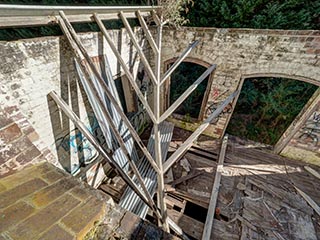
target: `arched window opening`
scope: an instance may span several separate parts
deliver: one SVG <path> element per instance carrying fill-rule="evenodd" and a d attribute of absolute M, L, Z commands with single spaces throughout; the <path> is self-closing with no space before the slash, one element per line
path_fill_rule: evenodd
<path fill-rule="evenodd" d="M 296 80 L 284 78 L 262 78 L 251 78 L 245 79 L 241 91 L 239 98 L 227 129 L 227 133 L 243 138 L 271 145 L 275 145 L 284 132 L 299 113 L 318 87 L 312 84 Z"/>
<path fill-rule="evenodd" d="M 194 63 L 188 62 L 182 62 L 179 66 L 173 73 L 171 77 L 170 86 L 170 99 L 169 101 L 170 105 L 175 102 L 192 83 L 197 80 L 197 79 L 207 68 Z M 198 118 L 201 110 L 202 103 L 207 87 L 209 75 L 189 96 L 176 110 L 174 113 L 177 114 L 182 115 L 193 118 Z"/>

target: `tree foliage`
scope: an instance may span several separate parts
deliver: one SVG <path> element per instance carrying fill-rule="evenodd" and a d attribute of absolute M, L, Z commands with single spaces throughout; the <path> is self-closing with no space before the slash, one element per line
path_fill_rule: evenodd
<path fill-rule="evenodd" d="M 163 19 L 168 22 L 168 23 L 177 27 L 187 24 L 189 22 L 187 18 L 183 15 L 188 13 L 191 6 L 192 8 L 194 3 L 192 0 L 158 0 L 158 5 L 162 7 L 162 11 Z"/>
<path fill-rule="evenodd" d="M 246 79 L 233 115 L 227 130 L 231 134 L 244 137 L 256 141 L 271 144 L 271 145 L 275 144 L 282 134 L 298 114 L 317 88 L 315 85 L 291 79 L 275 78 L 260 78 L 256 79 Z"/>
<path fill-rule="evenodd" d="M 320 29 L 320 1 L 316 0 L 307 0 L 303 1 L 297 0 L 275 0 L 271 1 L 267 0 L 199 0 L 194 2 L 194 7 L 192 7 L 187 15 L 190 26 L 197 26 L 225 28 L 235 28 L 286 29 Z"/>

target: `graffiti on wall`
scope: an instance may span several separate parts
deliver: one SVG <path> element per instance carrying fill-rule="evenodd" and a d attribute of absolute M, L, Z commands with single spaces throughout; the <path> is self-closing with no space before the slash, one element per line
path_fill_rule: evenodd
<path fill-rule="evenodd" d="M 70 132 L 56 140 L 55 145 L 58 156 L 59 161 L 68 171 L 72 173 L 79 169 L 81 165 L 89 163 L 93 161 L 98 154 L 97 150 L 96 150 L 84 135 L 76 128 L 73 128 Z M 89 115 L 84 121 L 85 125 L 89 130 L 96 138 L 102 146 L 106 144 L 106 142 L 97 120 L 94 115 Z"/>
<path fill-rule="evenodd" d="M 212 124 L 214 124 L 218 122 L 221 117 L 226 117 L 227 115 L 232 113 L 232 102 L 228 104 L 218 116 L 212 122 Z M 209 105 L 206 110 L 205 115 L 207 117 L 213 113 L 223 102 L 224 101 L 219 101 L 221 102 L 209 102 L 208 101 Z"/>
<path fill-rule="evenodd" d="M 319 141 L 320 135 L 320 112 L 315 111 L 312 115 L 307 121 L 304 126 L 301 130 L 301 135 L 300 133 L 299 139 L 309 139 L 313 141 L 314 145 L 317 145 Z"/>

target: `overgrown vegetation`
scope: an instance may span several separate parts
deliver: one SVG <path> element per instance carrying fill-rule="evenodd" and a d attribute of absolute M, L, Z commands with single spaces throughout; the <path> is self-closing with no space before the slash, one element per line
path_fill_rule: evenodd
<path fill-rule="evenodd" d="M 248 139 L 273 145 L 275 144 L 309 99 L 317 88 L 315 85 L 291 79 L 277 78 L 258 78 L 256 79 L 246 79 L 233 115 L 228 127 L 227 132 L 233 135 L 249 138 Z"/>
<path fill-rule="evenodd" d="M 192 7 L 187 15 L 190 26 L 209 26 L 223 28 L 250 28 L 273 29 L 320 29 L 320 1 L 316 0 L 307 0 L 303 1 L 299 0 L 245 0 L 198 0 L 194 2 L 194 7 Z"/>

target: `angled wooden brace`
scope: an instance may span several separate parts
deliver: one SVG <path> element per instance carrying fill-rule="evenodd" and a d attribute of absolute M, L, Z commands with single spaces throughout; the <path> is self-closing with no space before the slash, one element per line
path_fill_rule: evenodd
<path fill-rule="evenodd" d="M 206 128 L 207 128 L 214 118 L 216 118 L 223 110 L 234 98 L 238 92 L 238 90 L 234 92 L 224 101 L 224 102 L 220 104 L 218 108 L 211 114 L 210 115 L 188 138 L 170 157 L 163 165 L 163 171 L 164 173 L 169 170 L 170 167 L 178 160 L 179 160 L 182 155 L 191 147 L 193 143 Z"/>
<path fill-rule="evenodd" d="M 119 15 L 128 33 L 131 40 L 137 51 L 144 66 L 150 78 L 154 85 L 157 83 L 156 77 L 152 70 L 150 65 L 145 56 L 142 49 L 138 43 L 138 42 L 135 36 L 129 23 L 124 15 L 124 14 L 121 10 L 119 14 Z"/>
<path fill-rule="evenodd" d="M 140 11 L 137 11 L 136 14 L 137 17 L 144 32 L 149 43 L 155 54 L 159 54 L 159 50 L 157 45 L 156 45 L 155 41 L 152 36 L 146 23 Z"/>
<path fill-rule="evenodd" d="M 180 96 L 161 116 L 159 121 L 161 122 L 163 121 L 173 113 L 176 109 L 198 86 L 211 72 L 215 70 L 216 66 L 214 63 L 213 65 L 206 70 L 188 89 L 181 95 Z"/>
<path fill-rule="evenodd" d="M 196 40 L 186 48 L 186 49 L 174 63 L 166 72 L 162 78 L 161 83 L 160 82 L 161 86 L 170 76 L 173 72 L 180 64 L 189 54 L 192 50 L 193 49 L 199 44 L 199 40 Z"/>
<path fill-rule="evenodd" d="M 218 162 L 216 173 L 213 186 L 210 200 L 206 219 L 202 236 L 202 240 L 206 240 L 210 239 L 213 226 L 213 223 L 216 206 L 218 195 L 220 185 L 221 177 L 223 169 L 223 165 L 225 157 L 226 150 L 228 142 L 228 135 L 226 135 L 223 139 Z"/>
<path fill-rule="evenodd" d="M 153 122 L 156 122 L 156 119 L 149 105 L 144 96 L 141 92 L 130 71 L 113 42 L 106 29 L 104 25 L 97 14 L 95 13 L 94 12 L 94 17 L 100 29 L 108 43 L 118 60 L 122 67 L 128 79 L 135 91 L 139 99 L 145 108 L 150 117 Z"/>

